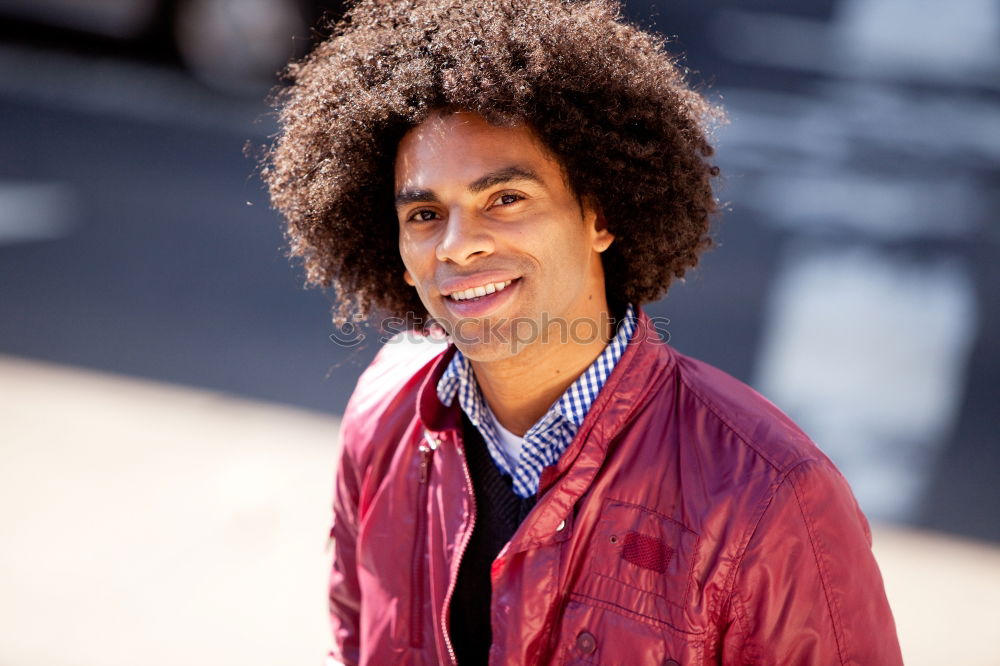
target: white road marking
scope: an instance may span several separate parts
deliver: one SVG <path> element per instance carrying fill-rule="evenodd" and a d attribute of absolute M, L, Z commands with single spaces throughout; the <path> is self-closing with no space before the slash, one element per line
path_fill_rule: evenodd
<path fill-rule="evenodd" d="M 876 249 L 828 249 L 792 252 L 775 278 L 755 385 L 794 419 L 838 465 L 852 485 L 863 509 L 878 520 L 910 521 L 931 470 L 954 425 L 960 405 L 968 360 L 978 323 L 971 279 L 964 265 L 955 260 L 909 262 Z"/>
<path fill-rule="evenodd" d="M 72 187 L 67 184 L 55 182 L 26 182 L 0 181 L 0 245 L 54 239 L 71 234 L 76 226 L 77 197 Z"/>
<path fill-rule="evenodd" d="M 1000 5 L 993 0 L 965 0 L 959 3 L 914 2 L 910 0 L 841 0 L 829 21 L 768 12 L 729 8 L 716 11 L 708 28 L 714 48 L 733 60 L 780 68 L 828 74 L 840 77 L 887 80 L 915 80 L 953 85 L 959 83 L 996 89 L 1000 83 Z"/>

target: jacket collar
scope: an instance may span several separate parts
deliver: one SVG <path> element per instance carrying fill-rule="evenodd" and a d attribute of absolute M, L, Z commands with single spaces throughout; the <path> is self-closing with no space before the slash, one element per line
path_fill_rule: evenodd
<path fill-rule="evenodd" d="M 508 544 L 507 555 L 538 545 L 568 539 L 572 530 L 573 506 L 590 487 L 604 463 L 610 442 L 620 432 L 633 416 L 669 378 L 676 366 L 676 355 L 659 335 L 644 312 L 640 311 L 636 330 L 630 343 L 592 406 L 575 438 L 556 465 L 544 469 L 539 486 L 539 502 Z"/>
<path fill-rule="evenodd" d="M 460 416 L 456 413 L 457 401 L 453 401 L 451 408 L 443 406 L 437 394 L 437 386 L 440 379 L 446 370 L 457 349 L 453 344 L 449 344 L 448 348 L 440 355 L 428 374 L 424 378 L 418 393 L 417 406 L 418 417 L 425 428 L 431 431 L 440 431 L 451 428 L 456 428 L 460 421 Z"/>
<path fill-rule="evenodd" d="M 541 488 L 569 469 L 587 442 L 594 442 L 598 448 L 595 452 L 602 461 L 608 443 L 628 421 L 636 410 L 647 402 L 649 395 L 665 378 L 676 363 L 675 354 L 661 337 L 644 311 L 640 310 L 636 330 L 630 342 L 586 416 L 576 436 L 556 465 L 548 469 L 548 474 L 543 475 Z"/>

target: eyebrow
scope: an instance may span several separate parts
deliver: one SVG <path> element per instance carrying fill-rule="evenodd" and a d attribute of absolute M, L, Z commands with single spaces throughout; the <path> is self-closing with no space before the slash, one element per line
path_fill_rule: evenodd
<path fill-rule="evenodd" d="M 476 194 L 502 183 L 520 180 L 532 181 L 539 184 L 544 185 L 542 180 L 535 171 L 523 166 L 512 165 L 487 173 L 469 184 L 467 188 L 471 193 Z M 395 206 L 398 207 L 413 203 L 423 202 L 434 203 L 441 201 L 432 190 L 422 189 L 409 189 L 398 192 L 395 197 Z"/>
<path fill-rule="evenodd" d="M 541 178 L 532 170 L 526 167 L 513 165 L 486 174 L 471 183 L 467 188 L 473 193 L 479 193 L 496 185 L 506 182 L 518 180 L 524 180 L 533 181 L 539 184 L 543 184 Z"/>
<path fill-rule="evenodd" d="M 436 203 L 440 201 L 434 192 L 430 190 L 413 189 L 411 190 L 403 190 L 396 194 L 395 199 L 395 204 L 396 208 L 413 203 Z"/>

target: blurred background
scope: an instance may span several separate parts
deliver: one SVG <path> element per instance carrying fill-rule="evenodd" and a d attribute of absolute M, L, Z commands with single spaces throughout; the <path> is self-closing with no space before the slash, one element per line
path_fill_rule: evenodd
<path fill-rule="evenodd" d="M 340 413 L 378 342 L 342 347 L 329 321 L 330 295 L 302 289 L 302 274 L 286 259 L 279 219 L 269 207 L 252 158 L 276 129 L 264 100 L 281 66 L 324 34 L 315 21 L 342 11 L 338 3 L 301 0 L 0 0 L 0 527 L 0 666 L 162 663 L 243 664 L 319 663 L 327 641 L 324 602 L 326 543 Z M 1000 226 L 1000 0 L 743 0 L 626 1 L 631 20 L 669 35 L 701 90 L 727 109 L 730 122 L 716 133 L 727 210 L 716 226 L 717 248 L 649 314 L 669 318 L 670 344 L 748 382 L 789 413 L 840 466 L 876 528 L 875 544 L 909 663 L 1000 664 L 1000 648 L 988 639 L 1000 617 L 991 603 L 1000 593 Z"/>

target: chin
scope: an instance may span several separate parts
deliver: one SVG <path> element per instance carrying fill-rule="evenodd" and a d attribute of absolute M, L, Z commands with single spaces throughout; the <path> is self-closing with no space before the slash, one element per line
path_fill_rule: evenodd
<path fill-rule="evenodd" d="M 453 331 L 450 337 L 460 351 L 471 361 L 484 362 L 500 361 L 514 357 L 533 341 L 530 336 L 519 338 L 515 335 L 509 322 L 505 321 L 498 325 L 492 325 L 487 319 L 473 326 L 466 324 Z"/>
<path fill-rule="evenodd" d="M 509 344 L 499 343 L 461 343 L 456 342 L 455 344 L 465 357 L 471 361 L 482 363 L 489 363 L 501 361 L 514 357 L 517 354 L 511 348 Z"/>

